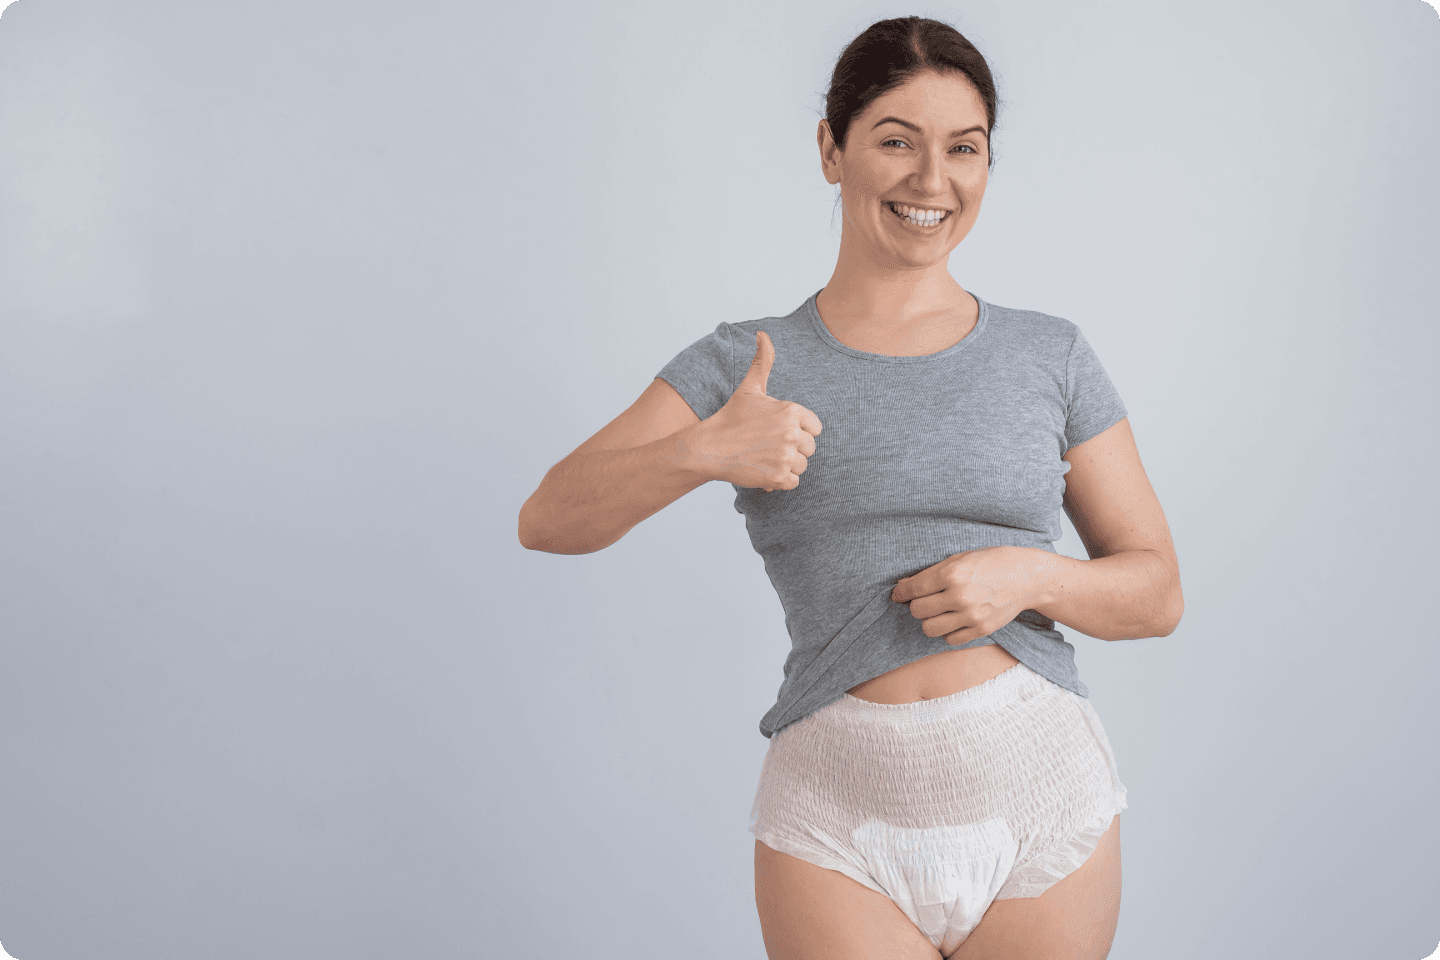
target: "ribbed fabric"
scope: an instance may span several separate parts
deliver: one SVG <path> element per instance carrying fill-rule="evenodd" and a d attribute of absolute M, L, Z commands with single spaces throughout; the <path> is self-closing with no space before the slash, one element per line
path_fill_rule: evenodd
<path fill-rule="evenodd" d="M 970 934 L 994 899 L 1036 897 L 1084 863 L 1127 800 L 1106 733 L 1090 702 L 1019 663 L 989 681 L 950 696 L 905 704 L 878 704 L 847 695 L 777 732 L 770 740 L 750 817 L 750 831 L 770 848 L 842 873 L 892 899 L 946 957 Z"/>
<path fill-rule="evenodd" d="M 818 291 L 787 316 L 718 324 L 714 332 L 690 344 L 659 371 L 704 421 L 726 405 L 752 362 L 761 331 L 776 350 L 766 387 L 768 397 L 803 405 L 823 424 L 797 488 L 766 490 L 735 485 L 735 503 L 783 609 L 791 646 L 775 701 L 760 719 L 759 730 L 766 737 L 836 700 L 848 689 L 920 658 L 957 649 L 941 637 L 928 637 L 907 604 L 889 599 L 895 583 L 958 553 L 996 546 L 1024 547 L 1053 555 L 1062 527 L 1067 451 L 1112 427 L 1128 414 L 1121 398 L 1077 324 L 1062 318 L 990 304 L 979 296 L 976 326 L 956 343 L 932 355 L 892 356 L 855 350 L 836 340 L 817 310 Z M 1089 694 L 1078 673 L 1073 648 L 1049 617 L 1029 608 L 969 647 L 995 643 L 1036 672 L 1083 697 Z"/>

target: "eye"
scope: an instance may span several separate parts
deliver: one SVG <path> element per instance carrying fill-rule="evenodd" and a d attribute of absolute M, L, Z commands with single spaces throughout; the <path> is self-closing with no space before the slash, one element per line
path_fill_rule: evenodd
<path fill-rule="evenodd" d="M 903 140 L 896 138 L 892 138 L 882 142 L 881 146 L 886 146 L 892 143 L 905 144 Z M 959 144 L 958 147 L 962 147 L 973 153 L 977 152 L 974 147 L 969 144 Z"/>

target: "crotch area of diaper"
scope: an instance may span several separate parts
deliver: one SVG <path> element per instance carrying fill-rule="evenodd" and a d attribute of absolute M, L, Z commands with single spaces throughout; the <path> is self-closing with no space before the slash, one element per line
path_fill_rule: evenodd
<path fill-rule="evenodd" d="M 854 830 L 850 839 L 864 869 L 942 953 L 948 955 L 971 933 L 1004 884 L 1018 856 L 1018 842 L 1004 817 L 974 823 L 903 829 L 873 818 Z"/>

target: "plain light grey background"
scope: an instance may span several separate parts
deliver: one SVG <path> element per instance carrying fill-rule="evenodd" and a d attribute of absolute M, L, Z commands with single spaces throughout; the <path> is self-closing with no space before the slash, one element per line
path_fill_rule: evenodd
<path fill-rule="evenodd" d="M 599 554 L 557 557 L 518 546 L 517 511 L 550 467 L 629 405 L 671 356 L 719 323 L 788 313 L 832 274 L 841 228 L 814 139 L 830 69 L 845 44 L 874 19 L 921 13 L 950 21 L 989 57 L 1003 98 L 993 175 L 977 226 L 949 261 L 956 280 L 994 303 L 1057 314 L 1080 324 L 1119 389 L 1178 548 L 1188 610 L 1172 637 L 1105 644 L 1064 627 L 1131 792 L 1123 821 L 1124 895 L 1113 959 L 1427 957 L 1440 937 L 1435 587 L 1440 107 L 1440 16 L 1422 0 L 895 4 L 845 2 L 536 4 L 18 0 L 0 21 L 0 941 L 18 959 L 763 957 L 746 822 L 766 741 L 755 728 L 782 680 L 784 616 L 723 483 L 701 487 Z M 1086 557 L 1070 528 L 1059 551 Z"/>

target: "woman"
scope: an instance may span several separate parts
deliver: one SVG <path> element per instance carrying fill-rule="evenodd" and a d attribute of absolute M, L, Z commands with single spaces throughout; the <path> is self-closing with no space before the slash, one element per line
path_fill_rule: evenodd
<path fill-rule="evenodd" d="M 818 134 L 823 175 L 841 188 L 845 222 L 836 270 L 824 287 L 788 316 L 721 325 L 673 358 L 632 407 L 552 469 L 520 512 L 521 544 L 556 553 L 593 553 L 708 479 L 727 481 L 784 607 L 793 647 L 776 702 L 760 723 L 770 742 L 752 810 L 757 908 L 771 960 L 891 958 L 1103 958 L 1108 954 L 1120 911 L 1119 812 L 1127 806 L 1111 748 L 1054 621 L 1107 640 L 1169 635 L 1184 612 L 1177 562 L 1162 510 L 1141 466 L 1124 405 L 1078 327 L 1062 318 L 989 304 L 950 277 L 947 259 L 976 221 L 989 175 L 997 96 L 985 58 L 950 25 L 913 17 L 877 22 L 853 41 L 837 62 Z M 1089 562 L 1055 555 L 1062 506 L 1088 548 Z"/>

